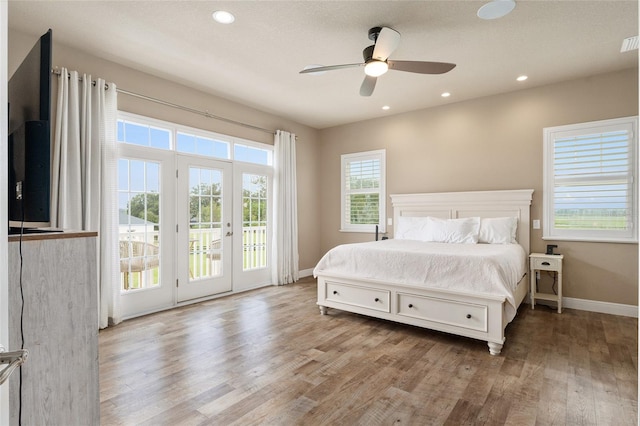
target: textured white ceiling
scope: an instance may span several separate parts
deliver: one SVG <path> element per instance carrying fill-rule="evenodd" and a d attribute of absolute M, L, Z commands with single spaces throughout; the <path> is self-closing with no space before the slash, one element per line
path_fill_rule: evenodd
<path fill-rule="evenodd" d="M 477 18 L 476 11 L 485 1 L 450 1 L 9 1 L 9 27 L 35 37 L 52 27 L 55 42 L 96 54 L 103 58 L 318 128 L 322 128 L 601 73 L 638 66 L 638 52 L 619 53 L 623 39 L 638 34 L 638 1 L 518 1 L 514 11 L 502 19 L 487 21 Z M 369 28 L 380 25 L 393 27 L 403 35 L 399 46 L 390 59 L 453 62 L 458 67 L 444 75 L 423 75 L 392 71 L 379 78 L 374 94 L 368 99 L 357 94 L 364 75 L 362 68 L 336 70 L 317 76 L 297 73 L 307 64 L 328 65 L 361 62 L 363 49 L 371 43 L 366 36 Z M 233 25 L 216 24 L 210 14 L 219 9 L 229 10 L 237 17 Z M 521 74 L 529 74 L 529 80 L 520 84 L 514 79 Z M 453 95 L 446 99 L 439 97 L 445 90 Z M 382 105 L 391 105 L 389 112 L 382 111 Z"/>

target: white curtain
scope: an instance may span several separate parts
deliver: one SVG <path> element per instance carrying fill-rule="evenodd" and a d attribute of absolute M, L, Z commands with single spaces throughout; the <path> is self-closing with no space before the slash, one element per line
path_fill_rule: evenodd
<path fill-rule="evenodd" d="M 297 205 L 296 164 L 296 139 L 295 134 L 279 130 L 275 134 L 274 148 L 274 226 L 272 252 L 273 256 L 273 283 L 280 285 L 296 282 L 299 277 L 298 232 Z"/>
<path fill-rule="evenodd" d="M 122 320 L 119 305 L 119 273 L 117 187 L 117 145 L 116 141 L 117 99 L 116 86 L 101 79 L 92 80 L 90 75 L 80 75 L 63 67 L 59 76 L 54 139 L 52 174 L 52 207 L 51 218 L 52 226 L 70 230 L 89 230 L 98 232 L 98 283 L 100 302 L 100 328 L 107 327 L 109 323 L 116 324 Z"/>

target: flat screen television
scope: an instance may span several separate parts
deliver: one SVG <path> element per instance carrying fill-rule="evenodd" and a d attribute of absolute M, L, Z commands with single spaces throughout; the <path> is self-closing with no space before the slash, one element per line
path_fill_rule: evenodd
<path fill-rule="evenodd" d="M 9 136 L 8 147 L 8 175 L 9 234 L 23 232 L 23 229 L 35 231 L 39 228 L 50 226 L 51 140 L 51 78 L 52 56 L 52 32 L 50 28 L 37 42 L 8 81 L 9 118 L 8 131 Z"/>

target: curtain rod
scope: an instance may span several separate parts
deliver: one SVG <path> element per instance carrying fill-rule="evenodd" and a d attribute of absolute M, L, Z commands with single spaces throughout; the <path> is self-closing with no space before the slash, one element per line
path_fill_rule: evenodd
<path fill-rule="evenodd" d="M 116 88 L 117 93 L 121 93 L 130 96 L 178 109 L 209 118 L 233 124 L 247 128 L 271 134 L 276 134 L 276 131 L 263 128 L 212 114 L 207 111 L 203 111 L 166 101 L 145 95 L 140 94 L 119 88 Z M 52 69 L 52 73 L 56 75 L 61 75 L 61 70 L 57 69 Z M 94 79 L 91 84 L 95 86 L 96 83 Z M 105 84 L 105 89 L 108 90 L 108 84 Z M 82 77 L 79 76 L 79 80 L 82 81 Z"/>

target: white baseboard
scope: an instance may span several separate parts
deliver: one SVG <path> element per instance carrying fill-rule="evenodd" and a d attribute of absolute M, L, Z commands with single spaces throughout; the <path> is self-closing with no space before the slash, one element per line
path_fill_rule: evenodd
<path fill-rule="evenodd" d="M 639 309 L 638 306 L 590 300 L 573 298 L 563 297 L 563 308 L 575 309 L 579 310 L 602 313 L 623 316 L 638 318 Z M 555 302 L 545 303 L 548 301 L 541 300 L 537 300 L 535 304 L 539 304 L 551 306 L 556 306 Z"/>
<path fill-rule="evenodd" d="M 311 269 L 299 270 L 299 277 L 302 278 L 310 276 L 312 276 L 313 272 L 313 268 L 309 268 Z"/>

